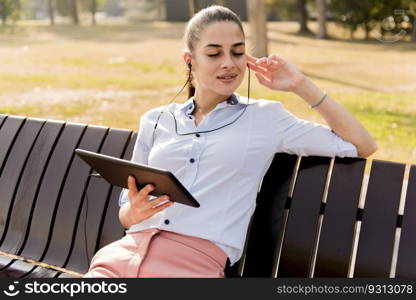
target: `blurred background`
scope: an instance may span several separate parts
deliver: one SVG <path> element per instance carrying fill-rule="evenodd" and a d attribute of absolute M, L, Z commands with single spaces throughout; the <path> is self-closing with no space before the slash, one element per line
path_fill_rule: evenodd
<path fill-rule="evenodd" d="M 371 158 L 411 163 L 416 163 L 416 0 L 224 0 L 220 1 L 196 0 L 0 0 L 0 113 L 56 119 L 137 130 L 140 117 L 146 110 L 168 103 L 186 81 L 186 70 L 182 57 L 184 47 L 182 36 L 187 20 L 197 11 L 212 4 L 228 6 L 244 20 L 249 53 L 258 57 L 273 53 L 283 57 L 296 65 L 319 86 L 350 111 L 365 125 L 379 145 L 379 150 Z M 258 84 L 253 75 L 251 87 L 251 97 L 281 101 L 287 109 L 299 117 L 324 124 L 324 120 L 301 99 L 293 94 L 268 90 Z M 237 92 L 243 96 L 247 95 L 247 80 Z M 185 91 L 175 99 L 178 104 L 187 100 Z"/>

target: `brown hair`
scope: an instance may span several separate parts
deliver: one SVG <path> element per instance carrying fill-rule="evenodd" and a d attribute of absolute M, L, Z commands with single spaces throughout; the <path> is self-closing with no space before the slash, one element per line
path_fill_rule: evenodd
<path fill-rule="evenodd" d="M 201 32 L 209 25 L 215 22 L 233 22 L 239 26 L 244 36 L 243 27 L 241 21 L 237 15 L 232 11 L 228 8 L 221 6 L 217 5 L 213 5 L 201 10 L 197 13 L 190 19 L 188 23 L 185 31 L 184 38 L 188 51 L 192 52 L 194 50 L 194 46 L 197 41 L 199 41 Z M 192 77 L 191 68 L 189 68 L 188 71 L 189 80 L 188 85 L 188 98 L 192 97 L 195 92 L 195 88 L 192 83 L 193 78 Z"/>

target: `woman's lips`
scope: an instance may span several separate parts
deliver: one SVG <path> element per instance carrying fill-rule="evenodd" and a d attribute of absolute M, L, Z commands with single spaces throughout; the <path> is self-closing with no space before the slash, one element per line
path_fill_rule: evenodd
<path fill-rule="evenodd" d="M 236 74 L 229 74 L 225 75 L 217 76 L 217 80 L 218 79 L 223 82 L 225 83 L 229 83 L 233 81 L 237 78 L 238 75 Z"/>

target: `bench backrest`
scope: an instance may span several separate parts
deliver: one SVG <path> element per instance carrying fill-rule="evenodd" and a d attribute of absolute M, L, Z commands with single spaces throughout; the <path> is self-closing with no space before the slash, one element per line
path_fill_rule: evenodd
<path fill-rule="evenodd" d="M 410 166 L 407 188 L 403 181 L 405 172 L 405 164 L 376 160 L 372 162 L 368 181 L 364 175 L 366 160 L 358 158 L 343 158 L 305 157 L 297 158 L 292 155 L 277 153 L 264 179 L 257 200 L 257 205 L 246 244 L 246 250 L 240 264 L 227 269 L 228 276 L 257 277 L 399 277 L 416 278 L 416 262 L 413 256 L 416 250 L 416 165 Z M 401 198 L 406 201 L 400 205 L 405 209 L 399 209 Z M 402 197 L 402 186 L 406 197 Z"/>
<path fill-rule="evenodd" d="M 399 204 L 406 165 L 373 160 L 363 208 L 359 204 L 366 161 L 362 159 L 311 157 L 301 157 L 280 153 L 275 157 L 262 183 L 257 200 L 257 207 L 249 229 L 245 251 L 241 260 L 225 270 L 226 277 L 327 277 L 348 276 L 352 269 L 355 277 L 389 277 L 392 264 L 397 265 L 395 271 L 396 277 L 416 277 L 416 263 L 412 256 L 416 251 L 416 166 L 410 167 L 405 210 L 399 213 Z M 89 260 L 98 249 L 124 235 L 124 231 L 118 220 L 118 199 L 121 189 L 110 185 L 105 180 L 88 176 L 93 171 L 74 154 L 74 149 L 80 148 L 130 160 L 137 133 L 127 130 L 15 116 L 0 115 L 0 250 L 82 273 L 87 272 Z M 43 272 L 42 276 L 57 276 L 57 272 L 52 270 L 46 275 L 44 269 L 34 267 L 27 271 L 29 276 L 36 277 L 38 272 Z M 83 192 L 85 182 L 87 186 L 88 203 Z M 395 237 L 401 230 L 400 243 L 395 242 Z M 9 267 L 14 265 L 10 260 Z"/>

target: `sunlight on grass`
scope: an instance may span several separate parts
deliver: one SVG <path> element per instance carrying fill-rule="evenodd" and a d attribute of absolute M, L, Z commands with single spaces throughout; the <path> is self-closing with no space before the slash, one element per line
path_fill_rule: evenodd
<path fill-rule="evenodd" d="M 174 23 L 160 22 L 131 25 L 102 25 L 95 27 L 75 27 L 71 25 L 41 26 L 34 22 L 13 28 L 7 27 L 0 30 L 0 113 L 64 120 L 137 130 L 140 117 L 146 110 L 168 103 L 184 83 L 187 74 L 182 57 L 184 45 L 181 39 L 185 23 Z M 332 97 L 354 114 L 366 127 L 379 145 L 379 151 L 371 158 L 416 163 L 416 51 L 416 44 L 407 42 L 384 44 L 377 41 L 348 40 L 348 32 L 332 23 L 327 28 L 333 39 L 319 41 L 313 37 L 296 35 L 297 24 L 293 22 L 269 22 L 270 53 L 275 53 L 282 56 L 294 64 Z M 271 91 L 259 85 L 252 73 L 251 97 L 281 101 L 287 109 L 298 117 L 325 124 L 322 117 L 294 94 Z M 247 83 L 245 79 L 237 92 L 243 96 L 247 96 Z M 180 103 L 185 101 L 186 95 L 184 91 L 174 102 Z M 317 25 L 311 21 L 310 27 L 314 29 Z M 248 39 L 248 50 L 252 46 Z"/>

